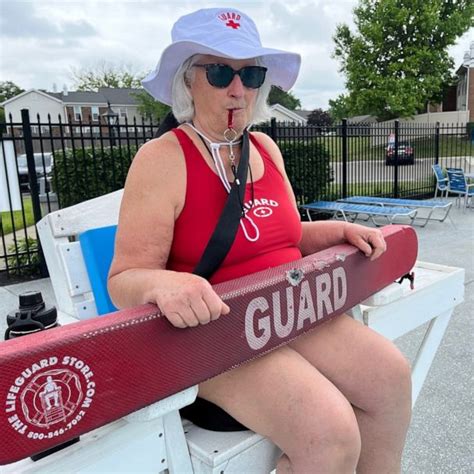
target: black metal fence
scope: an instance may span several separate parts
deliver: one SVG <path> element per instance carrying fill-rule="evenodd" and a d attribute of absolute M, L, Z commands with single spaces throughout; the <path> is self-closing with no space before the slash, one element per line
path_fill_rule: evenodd
<path fill-rule="evenodd" d="M 78 121 L 63 123 L 60 118 L 54 123 L 49 116 L 45 123 L 38 117 L 31 122 L 27 110 L 23 110 L 21 122 L 15 123 L 10 119 L 4 127 L 0 142 L 0 276 L 12 277 L 34 274 L 46 276 L 47 272 L 38 243 L 34 224 L 49 212 L 122 188 L 131 162 L 138 148 L 155 135 L 158 125 L 144 120 L 116 124 Z M 465 125 L 420 124 L 399 122 L 350 124 L 346 121 L 330 127 L 306 126 L 272 122 L 252 127 L 271 136 L 280 147 L 299 204 L 319 200 L 332 200 L 353 195 L 385 196 L 422 198 L 432 196 L 435 183 L 431 165 L 438 162 L 444 167 L 460 167 L 471 173 L 474 167 L 474 146 L 469 137 Z"/>

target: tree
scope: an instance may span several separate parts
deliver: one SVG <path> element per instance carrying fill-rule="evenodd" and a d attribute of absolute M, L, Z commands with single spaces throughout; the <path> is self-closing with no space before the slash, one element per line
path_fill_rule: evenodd
<path fill-rule="evenodd" d="M 341 71 L 346 75 L 346 86 L 349 93 L 347 103 L 352 114 L 371 114 L 383 119 L 413 116 L 428 100 L 438 100 L 453 66 L 453 61 L 447 53 L 447 48 L 474 23 L 474 2 L 470 0 L 359 0 L 358 6 L 354 9 L 356 32 L 352 33 L 345 23 L 338 26 L 334 38 L 335 44 L 334 57 L 340 61 Z"/>
<path fill-rule="evenodd" d="M 72 74 L 77 90 L 82 91 L 98 91 L 100 87 L 141 89 L 130 94 L 137 100 L 138 106 L 138 112 L 145 118 L 156 121 L 160 121 L 169 111 L 170 107 L 157 101 L 142 89 L 141 80 L 146 75 L 135 72 L 130 67 L 113 65 L 104 61 L 97 66 L 88 69 L 78 70 L 73 70 Z"/>
<path fill-rule="evenodd" d="M 332 124 L 332 119 L 330 115 L 327 111 L 324 111 L 320 108 L 316 109 L 315 109 L 308 115 L 307 120 L 308 125 L 325 126 L 331 126 Z"/>
<path fill-rule="evenodd" d="M 341 121 L 341 120 L 350 116 L 350 111 L 348 102 L 348 98 L 345 94 L 340 94 L 337 98 L 333 100 L 329 100 L 329 109 L 328 111 L 331 117 L 333 122 Z"/>
<path fill-rule="evenodd" d="M 0 81 L 0 103 L 1 103 L 25 91 L 11 81 Z M 6 121 L 4 108 L 0 106 L 0 124 L 5 124 Z M 0 133 L 4 133 L 4 128 L 3 125 L 0 129 Z"/>
<path fill-rule="evenodd" d="M 14 83 L 11 81 L 0 81 L 0 102 L 3 102 L 25 91 L 22 89 Z"/>
<path fill-rule="evenodd" d="M 272 105 L 277 103 L 287 108 L 287 109 L 294 110 L 301 107 L 301 101 L 293 95 L 292 92 L 285 92 L 280 88 L 272 85 L 268 100 L 268 104 Z"/>
<path fill-rule="evenodd" d="M 100 87 L 121 88 L 141 88 L 141 80 L 144 76 L 144 74 L 137 73 L 131 70 L 131 66 L 119 66 L 103 61 L 96 66 L 86 69 L 72 69 L 71 76 L 75 82 L 74 87 L 79 91 L 98 91 Z"/>
<path fill-rule="evenodd" d="M 138 111 L 140 115 L 149 120 L 161 122 L 161 121 L 171 109 L 169 106 L 160 102 L 155 100 L 151 95 L 144 90 L 130 94 L 137 100 L 138 106 Z"/>

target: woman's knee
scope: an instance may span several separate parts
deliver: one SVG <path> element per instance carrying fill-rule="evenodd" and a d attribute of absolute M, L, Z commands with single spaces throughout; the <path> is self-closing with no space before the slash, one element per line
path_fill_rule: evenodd
<path fill-rule="evenodd" d="M 352 408 L 347 415 L 335 414 L 335 419 L 331 422 L 321 438 L 321 447 L 326 451 L 329 456 L 333 456 L 349 464 L 358 462 L 361 449 L 361 438 L 358 423 Z"/>
<path fill-rule="evenodd" d="M 409 362 L 399 350 L 395 348 L 384 358 L 383 364 L 381 366 L 383 383 L 378 384 L 378 387 L 375 405 L 385 407 L 395 405 L 401 408 L 404 404 L 407 408 L 411 408 L 411 395 L 412 391 L 411 372 L 411 368 Z"/>
<path fill-rule="evenodd" d="M 331 472 L 337 467 L 341 473 L 346 467 L 350 470 L 355 468 L 359 458 L 361 449 L 361 439 L 356 417 L 351 406 L 348 404 L 342 411 L 340 407 L 328 412 L 322 419 L 313 423 L 310 422 L 304 426 L 300 426 L 300 433 L 298 437 L 291 436 L 291 445 L 283 449 L 294 466 L 326 466 L 327 472 Z M 311 414 L 307 413 L 306 419 L 311 420 Z"/>

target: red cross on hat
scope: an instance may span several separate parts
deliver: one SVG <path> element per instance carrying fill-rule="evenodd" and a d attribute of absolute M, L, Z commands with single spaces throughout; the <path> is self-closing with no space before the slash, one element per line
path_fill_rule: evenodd
<path fill-rule="evenodd" d="M 232 19 L 230 20 L 226 23 L 226 26 L 230 27 L 234 29 L 238 29 L 240 27 L 240 23 L 238 23 L 234 22 Z"/>

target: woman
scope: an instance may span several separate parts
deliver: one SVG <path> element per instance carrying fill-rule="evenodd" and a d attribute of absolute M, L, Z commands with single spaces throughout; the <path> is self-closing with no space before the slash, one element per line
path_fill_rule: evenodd
<path fill-rule="evenodd" d="M 296 79 L 300 61 L 298 55 L 262 47 L 254 22 L 242 12 L 226 9 L 205 9 L 180 18 L 173 28 L 173 43 L 164 51 L 156 71 L 143 81 L 145 88 L 160 101 L 171 105 L 180 126 L 141 147 L 131 166 L 125 187 L 116 242 L 115 255 L 109 277 L 109 292 L 117 307 L 128 307 L 145 303 L 155 303 L 173 326 L 183 328 L 206 324 L 228 314 L 230 309 L 217 295 L 208 281 L 192 273 L 208 242 L 225 202 L 241 156 L 240 139 L 244 130 L 262 114 L 270 86 L 276 84 L 288 90 Z M 199 385 L 199 400 L 217 405 L 243 425 L 270 438 L 284 453 L 278 463 L 276 472 L 367 473 L 399 473 L 403 446 L 410 419 L 411 401 L 410 370 L 406 361 L 393 344 L 346 315 L 342 315 L 281 348 Z M 369 258 L 376 259 L 385 249 L 385 243 L 379 230 L 341 222 L 300 223 L 295 200 L 278 146 L 264 133 L 250 133 L 249 170 L 243 206 L 244 212 L 232 249 L 209 281 L 216 283 L 274 266 L 343 242 L 354 244 Z M 271 204 L 265 212 L 256 212 L 251 203 L 263 200 Z"/>

